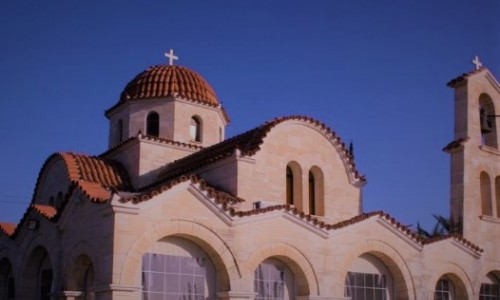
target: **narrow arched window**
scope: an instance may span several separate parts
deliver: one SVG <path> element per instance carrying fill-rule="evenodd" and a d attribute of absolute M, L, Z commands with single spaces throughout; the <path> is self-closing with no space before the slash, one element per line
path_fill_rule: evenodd
<path fill-rule="evenodd" d="M 453 283 L 448 279 L 445 277 L 443 277 L 437 282 L 434 294 L 434 299 L 455 299 L 455 292 Z"/>
<path fill-rule="evenodd" d="M 316 200 L 315 181 L 314 175 L 310 170 L 309 173 L 309 181 L 308 179 L 309 185 L 308 183 L 309 191 L 309 214 L 314 215 L 316 214 Z"/>
<path fill-rule="evenodd" d="M 154 112 L 150 112 L 147 117 L 146 124 L 146 134 L 152 136 L 158 137 L 159 135 L 159 117 L 158 113 Z"/>
<path fill-rule="evenodd" d="M 289 165 L 286 168 L 286 203 L 292 205 L 294 204 L 294 181 L 293 172 Z"/>
<path fill-rule="evenodd" d="M 190 136 L 191 140 L 197 142 L 201 142 L 201 121 L 199 117 L 198 116 L 194 116 L 191 118 L 190 125 Z"/>
<path fill-rule="evenodd" d="M 480 173 L 480 180 L 481 202 L 481 207 L 482 215 L 491 216 L 492 216 L 492 202 L 491 183 L 489 175 L 485 172 Z"/>
<path fill-rule="evenodd" d="M 480 108 L 479 113 L 479 119 L 481 132 L 481 143 L 484 145 L 495 148 L 498 148 L 497 137 L 496 113 L 494 104 L 490 96 L 486 94 L 481 94 L 479 98 L 479 104 Z"/>
<path fill-rule="evenodd" d="M 123 141 L 123 123 L 122 119 L 119 119 L 117 123 L 117 143 L 119 143 Z"/>
<path fill-rule="evenodd" d="M 318 215 L 320 216 L 324 215 L 325 208 L 324 197 L 324 192 L 323 173 L 319 167 L 314 166 L 310 169 L 309 174 L 308 186 L 309 188 L 309 213 L 314 215 Z"/>

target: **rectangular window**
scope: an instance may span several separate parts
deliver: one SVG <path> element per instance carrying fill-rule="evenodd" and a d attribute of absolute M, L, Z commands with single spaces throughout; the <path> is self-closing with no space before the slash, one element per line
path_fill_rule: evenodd
<path fill-rule="evenodd" d="M 182 299 L 206 299 L 205 293 L 206 271 L 204 258 L 188 257 L 150 253 L 146 253 L 143 257 L 142 270 L 143 296 L 143 300 L 159 300 Z"/>
<path fill-rule="evenodd" d="M 386 275 L 380 274 L 360 273 L 352 272 L 348 272 L 346 279 L 345 288 L 345 296 L 349 297 L 353 300 L 387 300 L 387 284 Z"/>

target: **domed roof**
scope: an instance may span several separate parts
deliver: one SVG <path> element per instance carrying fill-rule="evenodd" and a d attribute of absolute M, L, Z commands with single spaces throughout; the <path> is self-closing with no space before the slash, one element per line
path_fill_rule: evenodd
<path fill-rule="evenodd" d="M 171 96 L 180 97 L 190 100 L 216 106 L 219 104 L 213 89 L 200 75 L 195 72 L 184 67 L 173 65 L 158 65 L 150 67 L 139 74 L 127 84 L 120 96 L 120 102 L 124 102 L 130 100 L 147 99 Z"/>

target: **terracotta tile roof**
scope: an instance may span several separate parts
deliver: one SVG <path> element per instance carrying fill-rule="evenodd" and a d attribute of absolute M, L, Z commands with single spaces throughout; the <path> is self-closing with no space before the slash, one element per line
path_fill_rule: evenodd
<path fill-rule="evenodd" d="M 111 195 L 111 190 L 104 187 L 101 185 L 102 184 L 83 181 L 81 181 L 77 182 L 77 184 L 80 188 L 81 192 L 93 202 L 104 202 L 110 199 Z"/>
<path fill-rule="evenodd" d="M 482 67 L 477 70 L 473 70 L 473 71 L 467 73 L 463 73 L 463 74 L 449 81 L 447 84 L 448 87 L 455 88 L 462 85 L 466 82 L 468 78 L 483 71 L 484 70 L 486 70 L 486 68 Z"/>
<path fill-rule="evenodd" d="M 215 107 L 220 106 L 215 93 L 213 89 L 205 79 L 197 73 L 187 68 L 175 65 L 156 65 L 148 68 L 139 74 L 127 84 L 122 92 L 118 103 L 106 111 L 107 114 L 121 104 L 127 101 L 131 101 L 156 98 L 162 98 L 171 96 L 184 98 L 191 101 L 208 105 Z"/>
<path fill-rule="evenodd" d="M 203 148 L 202 146 L 195 144 L 176 141 L 169 139 L 158 137 L 146 135 L 139 132 L 138 136 L 131 137 L 114 146 L 98 156 L 98 158 L 102 159 L 106 159 L 109 154 L 114 152 L 119 149 L 120 149 L 124 146 L 140 140 L 151 141 L 158 143 L 171 145 L 195 150 L 199 150 Z"/>
<path fill-rule="evenodd" d="M 11 236 L 14 234 L 16 228 L 16 224 L 12 223 L 0 223 L 0 232 L 2 232 L 6 235 L 10 237 Z"/>
<path fill-rule="evenodd" d="M 183 175 L 189 175 L 199 168 L 210 164 L 231 156 L 238 149 L 243 156 L 252 156 L 260 150 L 260 146 L 264 141 L 264 139 L 271 129 L 281 123 L 292 120 L 297 120 L 310 123 L 318 127 L 328 136 L 339 144 L 341 148 L 341 154 L 347 163 L 347 169 L 352 173 L 354 178 L 362 182 L 366 181 L 365 177 L 357 170 L 353 159 L 344 143 L 340 139 L 333 130 L 332 130 L 323 123 L 306 116 L 290 116 L 273 119 L 253 129 L 214 145 L 206 148 L 176 161 L 167 166 L 163 172 L 159 175 L 159 179 L 163 181 Z"/>
<path fill-rule="evenodd" d="M 54 218 L 57 214 L 57 210 L 53 206 L 47 205 L 36 204 L 32 204 L 31 207 L 35 211 L 50 220 L 50 219 Z"/>
<path fill-rule="evenodd" d="M 455 233 L 453 234 L 452 234 L 426 239 L 423 240 L 423 244 L 429 244 L 449 239 L 453 239 L 457 241 L 475 252 L 479 253 L 484 252 L 484 250 L 478 246 L 473 243 L 469 241 L 459 234 Z"/>
<path fill-rule="evenodd" d="M 232 204 L 244 202 L 244 200 L 221 190 L 221 189 L 210 185 L 204 180 L 195 175 L 187 176 L 183 175 L 179 177 L 164 183 L 152 186 L 147 190 L 139 194 L 126 198 L 121 199 L 122 202 L 131 202 L 136 204 L 141 202 L 146 201 L 170 189 L 178 184 L 189 181 L 194 184 L 199 184 L 201 190 L 206 191 L 210 198 L 214 198 L 217 204 L 223 204 L 221 203 Z"/>
<path fill-rule="evenodd" d="M 464 137 L 466 138 L 460 138 L 453 141 L 447 144 L 442 150 L 442 151 L 446 152 L 450 152 L 462 146 L 465 142 L 469 140 L 469 137 Z"/>

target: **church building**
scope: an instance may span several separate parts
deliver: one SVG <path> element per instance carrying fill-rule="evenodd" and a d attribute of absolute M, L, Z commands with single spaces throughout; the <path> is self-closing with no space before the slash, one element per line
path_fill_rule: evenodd
<path fill-rule="evenodd" d="M 454 99 L 449 101 L 455 112 L 454 139 L 442 149 L 450 155 L 450 214 L 453 233 L 433 238 L 424 238 L 383 211 L 365 212 L 362 206 L 362 191 L 367 181 L 355 164 L 352 153 L 337 134 L 321 121 L 302 115 L 279 117 L 229 139 L 224 136 L 230 119 L 211 85 L 195 71 L 172 63 L 175 56 L 170 51 L 170 64 L 152 66 L 141 72 L 125 86 L 116 103 L 104 112 L 109 124 L 108 150 L 100 154 L 56 153 L 47 158 L 40 170 L 31 202 L 17 224 L 0 223 L 0 300 L 89 300 L 165 300 L 210 299 L 233 300 L 258 299 L 341 300 L 500 299 L 500 85 L 488 69 L 475 60 L 476 69 L 450 80 L 447 86 L 454 90 Z"/>

